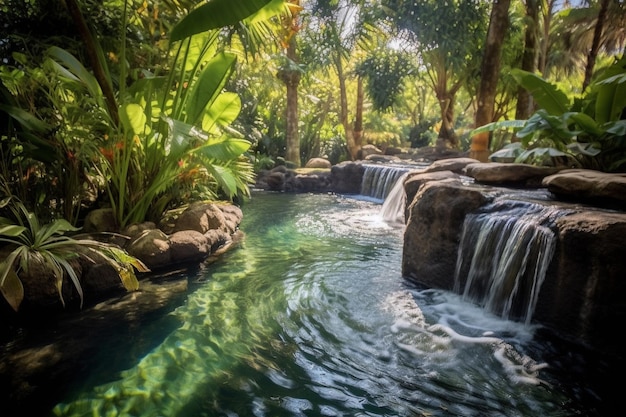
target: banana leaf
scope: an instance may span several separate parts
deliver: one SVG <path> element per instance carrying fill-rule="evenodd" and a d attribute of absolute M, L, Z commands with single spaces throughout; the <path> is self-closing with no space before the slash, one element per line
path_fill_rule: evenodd
<path fill-rule="evenodd" d="M 180 21 L 172 30 L 170 37 L 171 42 L 178 41 L 199 33 L 228 26 L 233 25 L 247 18 L 260 10 L 273 1 L 271 0 L 211 0 L 193 10 Z"/>

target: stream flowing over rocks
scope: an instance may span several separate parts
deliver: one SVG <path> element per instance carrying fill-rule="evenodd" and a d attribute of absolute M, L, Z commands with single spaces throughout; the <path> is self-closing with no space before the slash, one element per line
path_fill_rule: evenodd
<path fill-rule="evenodd" d="M 371 160 L 339 163 L 328 170 L 299 173 L 280 167 L 261 176 L 257 184 L 262 189 L 285 192 L 332 192 L 359 195 L 366 167 L 378 164 L 388 166 L 392 163 L 409 169 L 403 178 L 402 197 L 404 212 L 399 217 L 405 225 L 402 271 L 405 278 L 427 287 L 454 290 L 466 217 L 488 210 L 498 201 L 509 201 L 509 206 L 515 202 L 542 206 L 554 211 L 551 223 L 542 226 L 554 239 L 553 252 L 544 267 L 544 275 L 537 284 L 530 320 L 552 328 L 581 342 L 605 346 L 616 351 L 620 349 L 611 335 L 611 328 L 626 319 L 626 279 L 626 258 L 623 254 L 626 247 L 626 174 L 611 174 L 590 170 L 541 167 L 515 163 L 482 163 L 471 158 L 459 157 L 436 160 L 426 166 L 397 160 Z M 531 210 L 528 206 L 512 217 L 517 218 L 526 211 Z M 509 317 L 519 320 L 525 319 L 514 313 Z M 525 257 L 537 258 L 537 253 Z"/>
<path fill-rule="evenodd" d="M 365 174 L 377 166 L 401 168 L 399 194 L 384 196 L 385 201 L 399 199 L 400 214 L 394 215 L 403 228 L 402 277 L 421 286 L 458 292 L 497 314 L 516 320 L 540 324 L 578 342 L 601 347 L 604 352 L 622 357 L 622 348 L 615 339 L 614 326 L 626 319 L 626 283 L 624 279 L 626 268 L 626 175 L 508 163 L 481 163 L 472 159 L 459 157 L 412 163 L 371 155 L 365 161 L 341 163 L 330 167 L 320 161 L 305 170 L 293 170 L 281 167 L 260 174 L 255 187 L 273 192 L 361 194 Z M 78 294 L 63 294 L 71 309 L 63 313 L 55 289 L 33 284 L 38 271 L 24 278 L 26 312 L 51 311 L 65 316 L 56 334 L 73 333 L 72 339 L 57 338 L 42 345 L 22 350 L 16 348 L 24 335 L 18 334 L 15 340 L 5 343 L 0 362 L 0 385 L 17 404 L 26 402 L 36 394 L 38 379 L 75 374 L 77 366 L 70 360 L 107 336 L 93 334 L 71 315 L 88 314 L 95 320 L 119 323 L 136 319 L 141 314 L 156 313 L 173 299 L 187 296 L 187 281 L 175 278 L 186 269 L 209 263 L 239 241 L 244 233 L 238 229 L 242 218 L 242 210 L 232 203 L 195 203 L 169 214 L 159 224 L 145 223 L 132 225 L 110 239 L 145 263 L 153 272 L 140 279 L 140 290 L 127 295 L 117 276 L 107 263 L 81 263 L 79 270 L 88 309 L 77 314 Z M 85 220 L 84 231 L 94 235 L 117 231 L 110 210 L 96 210 Z M 54 320 L 54 315 L 35 315 L 30 325 L 45 327 Z M 4 324 L 11 328 L 15 315 L 5 310 Z M 493 262 L 475 262 L 471 260 L 490 256 Z M 505 277 L 496 283 L 484 277 Z M 507 256 L 495 255 L 496 248 Z M 69 282 L 64 287 L 73 291 Z"/>

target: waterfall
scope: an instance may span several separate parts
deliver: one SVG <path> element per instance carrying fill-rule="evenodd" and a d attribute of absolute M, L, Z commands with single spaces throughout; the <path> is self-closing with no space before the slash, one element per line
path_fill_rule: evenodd
<path fill-rule="evenodd" d="M 379 200 L 384 200 L 390 192 L 391 188 L 395 185 L 398 178 L 407 172 L 408 168 L 402 167 L 379 165 L 366 165 L 361 184 L 361 194 Z"/>
<path fill-rule="evenodd" d="M 556 247 L 556 237 L 551 228 L 555 222 L 564 212 L 554 207 L 529 202 L 509 200 L 497 200 L 479 212 L 469 215 L 465 218 L 459 249 L 456 268 L 454 290 L 468 300 L 478 303 L 487 310 L 504 318 L 523 321 L 529 325 L 536 305 L 542 283 Z"/>
<path fill-rule="evenodd" d="M 385 199 L 381 211 L 381 217 L 386 221 L 392 223 L 404 223 L 405 219 L 405 212 L 406 196 L 404 188 L 404 180 L 408 177 L 408 172 L 405 172 L 398 178 Z"/>

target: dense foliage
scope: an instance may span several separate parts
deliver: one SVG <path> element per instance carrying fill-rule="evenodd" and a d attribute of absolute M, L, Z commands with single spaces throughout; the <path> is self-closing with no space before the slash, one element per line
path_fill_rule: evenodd
<path fill-rule="evenodd" d="M 335 163 L 356 157 L 361 146 L 370 143 L 382 148 L 444 145 L 466 151 L 475 132 L 490 132 L 489 152 L 512 153 L 521 161 L 553 164 L 555 156 L 569 155 L 578 165 L 613 172 L 626 171 L 623 91 L 626 84 L 623 60 L 626 12 L 622 1 L 590 1 L 573 8 L 560 2 L 510 2 L 508 32 L 498 34 L 505 37 L 491 125 L 478 129 L 474 125 L 491 4 L 485 1 L 383 0 L 248 0 L 242 3 L 225 0 L 4 0 L 0 5 L 0 167 L 2 196 L 22 215 L 50 226 L 62 219 L 66 233 L 80 224 L 86 212 L 98 207 L 111 207 L 120 228 L 143 220 L 157 220 L 168 210 L 198 199 L 245 199 L 256 171 L 289 161 L 297 165 L 320 155 Z M 525 91 L 533 93 L 534 105 L 521 120 L 512 120 Z M 2 213 L 6 227 L 19 220 L 5 206 Z M 0 274 L 0 287 L 16 283 Z M 292 82 L 289 98 L 285 94 L 286 79 Z M 286 112 L 296 102 L 298 111 Z M 3 264 L 6 272 L 15 265 Z"/>

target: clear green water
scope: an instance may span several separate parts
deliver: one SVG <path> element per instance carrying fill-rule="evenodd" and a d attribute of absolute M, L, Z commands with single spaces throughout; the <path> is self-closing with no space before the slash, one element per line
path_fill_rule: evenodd
<path fill-rule="evenodd" d="M 110 343 L 97 353 L 100 366 L 92 366 L 77 389 L 54 408 L 55 416 L 161 416 L 165 417 L 226 416 L 548 416 L 596 415 L 598 405 L 585 400 L 596 395 L 586 381 L 581 381 L 585 371 L 569 369 L 571 361 L 585 369 L 584 357 L 535 334 L 535 329 L 495 318 L 445 292 L 417 288 L 401 278 L 402 228 L 380 221 L 380 204 L 332 195 L 256 193 L 243 207 L 245 240 L 220 260 L 189 276 L 190 292 L 167 313 L 150 319 L 140 328 L 122 330 L 134 342 Z"/>

